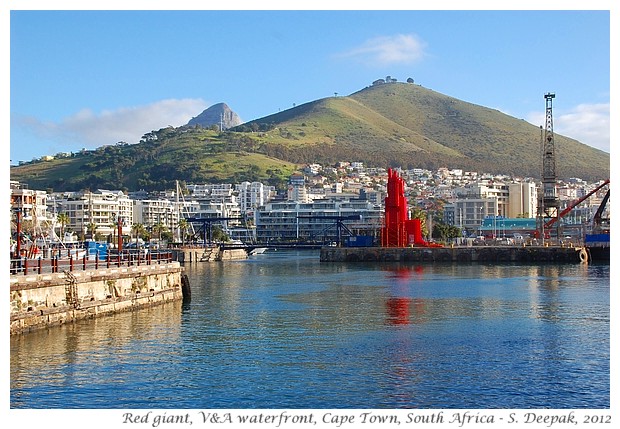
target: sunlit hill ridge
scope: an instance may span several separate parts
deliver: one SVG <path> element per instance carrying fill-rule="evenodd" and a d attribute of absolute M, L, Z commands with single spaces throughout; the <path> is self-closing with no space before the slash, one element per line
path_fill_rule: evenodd
<path fill-rule="evenodd" d="M 188 125 L 176 128 L 170 127 L 146 133 L 140 143 L 111 145 L 63 158 L 11 167 L 11 179 L 27 183 L 32 187 L 57 191 L 90 188 L 162 189 L 172 187 L 176 179 L 190 183 L 204 183 L 225 181 L 260 180 L 280 185 L 300 164 L 311 163 L 333 164 L 339 161 L 361 161 L 368 166 L 436 169 L 442 167 L 537 178 L 541 175 L 541 139 L 539 127 L 496 110 L 468 103 L 425 88 L 417 84 L 396 82 L 370 86 L 348 96 L 329 97 L 304 104 L 221 132 L 215 127 L 205 128 L 199 125 Z M 578 177 L 592 181 L 609 178 L 610 154 L 556 133 L 557 174 L 559 178 Z"/>

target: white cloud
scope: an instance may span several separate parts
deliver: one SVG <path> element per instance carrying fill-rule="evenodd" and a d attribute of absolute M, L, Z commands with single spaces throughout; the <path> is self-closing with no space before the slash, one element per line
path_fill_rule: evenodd
<path fill-rule="evenodd" d="M 368 40 L 359 46 L 336 56 L 342 58 L 351 58 L 368 65 L 381 66 L 399 64 L 409 64 L 420 60 L 426 55 L 425 51 L 426 45 L 419 37 L 413 34 L 400 34 L 392 36 L 387 36 L 379 37 Z"/>
<path fill-rule="evenodd" d="M 21 117 L 16 119 L 14 124 L 24 130 L 28 131 L 41 138 L 61 142 L 68 148 L 93 148 L 122 141 L 129 143 L 137 143 L 145 133 L 169 126 L 180 126 L 185 124 L 193 117 L 201 113 L 208 105 L 203 99 L 168 99 L 146 105 L 134 107 L 125 107 L 114 110 L 106 110 L 96 114 L 91 109 L 84 109 L 58 122 L 45 122 L 33 117 Z"/>
<path fill-rule="evenodd" d="M 554 132 L 577 140 L 587 145 L 604 151 L 610 153 L 610 103 L 601 103 L 599 104 L 581 104 L 564 113 L 554 114 L 553 120 L 554 124 Z M 537 112 L 527 116 L 530 123 L 544 126 L 545 122 L 544 114 Z"/>

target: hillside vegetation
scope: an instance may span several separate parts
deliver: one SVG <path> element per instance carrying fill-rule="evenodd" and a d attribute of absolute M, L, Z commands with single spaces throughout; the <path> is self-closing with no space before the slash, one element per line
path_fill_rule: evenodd
<path fill-rule="evenodd" d="M 170 127 L 146 134 L 138 145 L 120 144 L 101 147 L 94 151 L 76 154 L 69 158 L 25 164 L 11 169 L 11 179 L 30 184 L 31 188 L 52 190 L 56 191 L 90 189 L 162 190 L 175 188 L 177 180 L 188 183 L 240 182 L 246 180 L 252 181 L 257 180 L 277 186 L 282 186 L 297 166 L 291 163 L 260 154 L 240 150 L 240 143 L 234 139 L 221 139 L 218 132 L 196 128 L 174 128 Z"/>
<path fill-rule="evenodd" d="M 258 130 L 273 127 L 273 131 L 264 134 L 264 143 L 287 145 L 287 160 L 306 163 L 310 157 L 331 161 L 340 160 L 343 153 L 351 155 L 347 159 L 362 161 L 370 165 L 432 168 L 445 167 L 540 178 L 542 167 L 540 128 L 521 119 L 514 118 L 499 111 L 465 102 L 416 85 L 403 83 L 390 83 L 366 88 L 347 97 L 333 97 L 313 102 L 239 126 L 237 130 Z M 609 154 L 556 133 L 557 174 L 560 178 L 577 177 L 592 180 L 603 179 L 609 177 L 610 161 Z"/>
<path fill-rule="evenodd" d="M 340 161 L 362 161 L 368 166 L 436 169 L 444 167 L 539 178 L 541 170 L 541 136 L 539 127 L 495 110 L 462 101 L 413 84 L 391 83 L 369 87 L 346 97 L 331 97 L 304 104 L 239 126 L 221 133 L 196 126 L 170 127 L 147 133 L 137 145 L 120 144 L 104 147 L 68 158 L 27 164 L 11 168 L 11 177 L 38 189 L 77 190 L 85 188 L 172 189 L 176 180 L 192 183 L 233 182 L 260 180 L 282 187 L 288 177 L 300 164 L 314 162 L 330 165 Z M 555 134 L 558 178 L 579 177 L 591 181 L 609 178 L 610 155 L 564 136 Z"/>

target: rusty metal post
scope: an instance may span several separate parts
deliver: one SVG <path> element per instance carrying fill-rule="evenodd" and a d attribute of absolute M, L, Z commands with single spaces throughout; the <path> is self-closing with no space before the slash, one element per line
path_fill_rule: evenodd
<path fill-rule="evenodd" d="M 117 219 L 117 227 L 118 245 L 118 249 L 119 255 L 120 255 L 123 249 L 122 229 L 122 217 L 119 216 Z"/>

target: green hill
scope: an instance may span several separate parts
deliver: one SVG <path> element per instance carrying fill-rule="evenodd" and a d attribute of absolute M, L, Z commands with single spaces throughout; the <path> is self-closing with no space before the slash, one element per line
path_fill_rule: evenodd
<path fill-rule="evenodd" d="M 261 154 L 240 150 L 241 141 L 233 138 L 223 139 L 215 131 L 188 127 L 175 128 L 171 127 L 148 133 L 139 144 L 122 144 L 101 147 L 95 150 L 78 153 L 69 158 L 35 162 L 11 168 L 11 179 L 26 183 L 33 189 L 52 189 L 56 191 L 90 189 L 102 189 L 153 190 L 174 189 L 176 180 L 192 183 L 235 182 L 258 180 L 278 186 L 285 182 L 297 165 Z"/>
<path fill-rule="evenodd" d="M 540 177 L 542 168 L 540 128 L 520 119 L 514 118 L 499 111 L 465 102 L 416 85 L 403 83 L 390 83 L 366 88 L 347 97 L 332 97 L 313 102 L 239 126 L 237 130 L 273 129 L 262 140 L 267 144 L 285 144 L 289 139 L 287 159 L 294 162 L 308 162 L 312 156 L 329 163 L 344 159 L 362 161 L 370 165 L 381 166 L 393 165 L 407 167 L 437 168 L 441 166 L 501 174 L 510 174 L 519 176 Z M 559 178 L 580 177 L 590 181 L 609 177 L 610 163 L 609 154 L 556 133 L 557 170 Z"/>
<path fill-rule="evenodd" d="M 539 178 L 542 167 L 539 127 L 491 109 L 462 101 L 413 84 L 390 83 L 372 86 L 345 97 L 331 97 L 304 104 L 242 125 L 222 133 L 193 126 L 171 127 L 147 133 L 139 144 L 107 146 L 66 158 L 11 167 L 11 177 L 38 189 L 73 190 L 88 188 L 164 189 L 173 187 L 176 180 L 194 183 L 253 180 L 259 180 L 282 186 L 287 177 L 301 164 L 315 162 L 329 165 L 339 161 L 362 161 L 368 166 L 384 167 L 396 166 L 434 169 L 444 167 Z M 610 155 L 564 136 L 555 134 L 558 178 L 579 177 L 591 181 L 609 178 Z"/>

